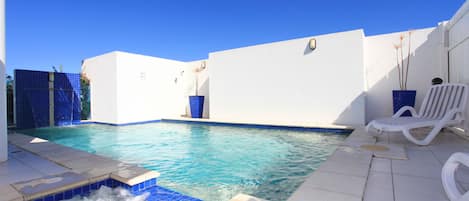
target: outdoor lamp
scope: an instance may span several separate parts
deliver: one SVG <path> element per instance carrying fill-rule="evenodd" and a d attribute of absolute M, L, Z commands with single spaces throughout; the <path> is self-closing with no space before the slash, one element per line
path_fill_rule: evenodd
<path fill-rule="evenodd" d="M 315 50 L 316 48 L 316 39 L 314 38 L 312 39 L 310 39 L 309 42 L 309 47 L 311 50 Z"/>

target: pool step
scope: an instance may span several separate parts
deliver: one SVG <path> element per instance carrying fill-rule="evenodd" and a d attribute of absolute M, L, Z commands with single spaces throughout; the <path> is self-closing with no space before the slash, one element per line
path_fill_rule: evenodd
<path fill-rule="evenodd" d="M 161 175 L 157 172 L 145 169 L 140 167 L 134 166 L 128 168 L 115 171 L 111 173 L 110 178 L 114 179 L 123 183 L 127 184 L 131 186 L 153 179 L 157 178 Z"/>
<path fill-rule="evenodd" d="M 130 164 L 125 163 L 105 157 L 92 154 L 53 143 L 46 140 L 17 133 L 8 135 L 10 143 L 15 145 L 19 148 L 29 151 L 45 160 L 51 161 L 70 170 L 67 172 L 55 175 L 51 175 L 27 181 L 18 182 L 8 186 L 17 191 L 16 195 L 20 193 L 21 197 L 12 197 L 13 200 L 17 199 L 22 200 L 59 200 L 72 197 L 92 190 L 96 190 L 103 185 L 110 187 L 121 187 L 127 189 L 133 193 L 138 193 L 152 187 L 156 186 L 156 180 L 161 175 L 157 172 L 149 170 Z M 5 187 L 9 192 L 13 189 Z"/>

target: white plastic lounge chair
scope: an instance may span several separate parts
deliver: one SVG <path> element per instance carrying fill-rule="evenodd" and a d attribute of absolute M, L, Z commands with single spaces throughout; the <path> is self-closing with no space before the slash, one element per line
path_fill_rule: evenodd
<path fill-rule="evenodd" d="M 449 159 L 446 162 L 443 167 L 441 175 L 442 179 L 442 183 L 445 191 L 450 201 L 469 201 L 469 191 L 467 192 L 460 192 L 457 186 L 455 178 L 455 173 L 458 168 L 461 164 L 466 166 L 469 167 L 469 155 L 467 154 L 458 152 L 451 155 Z"/>
<path fill-rule="evenodd" d="M 432 86 L 425 97 L 418 113 L 416 111 L 413 107 L 405 106 L 401 108 L 390 118 L 386 118 L 374 120 L 369 123 L 366 128 L 367 133 L 372 127 L 378 130 L 380 134 L 384 131 L 396 132 L 401 131 L 408 140 L 418 145 L 428 145 L 444 127 L 459 125 L 465 120 L 465 110 L 467 103 L 469 87 L 465 84 L 456 84 L 449 83 Z M 424 139 L 420 140 L 410 134 L 410 130 L 424 127 L 434 127 Z M 400 117 L 405 111 L 410 111 L 412 115 L 411 117 Z"/>

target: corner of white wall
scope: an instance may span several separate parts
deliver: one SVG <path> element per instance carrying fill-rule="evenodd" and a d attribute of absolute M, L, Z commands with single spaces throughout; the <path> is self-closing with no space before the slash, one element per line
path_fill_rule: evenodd
<path fill-rule="evenodd" d="M 190 111 L 189 100 L 189 96 L 195 95 L 196 86 L 195 85 L 195 80 L 198 80 L 197 94 L 204 97 L 203 118 L 208 118 L 210 117 L 209 113 L 210 109 L 210 96 L 209 89 L 210 81 L 209 76 L 210 66 L 208 58 L 207 59 L 199 60 L 195 61 L 187 62 L 186 69 L 185 67 L 183 78 L 182 76 L 183 81 L 185 105 L 185 112 L 184 116 L 189 117 L 191 115 Z M 196 74 L 195 69 L 200 69 L 204 62 L 206 67 Z"/>
<path fill-rule="evenodd" d="M 367 100 L 366 103 L 366 122 L 378 118 L 392 116 L 392 90 L 399 89 L 396 59 L 396 53 L 393 44 L 398 43 L 400 35 L 408 33 L 406 31 L 365 37 L 365 72 Z M 411 59 L 409 71 L 408 88 L 417 90 L 416 105 L 418 109 L 424 96 L 431 85 L 431 79 L 437 76 L 442 77 L 444 76 L 445 61 L 444 52 L 442 52 L 442 36 L 439 28 L 432 27 L 430 28 L 412 30 Z M 406 56 L 407 49 L 403 52 Z"/>
<path fill-rule="evenodd" d="M 449 71 L 450 82 L 457 82 L 469 84 L 469 28 L 469 1 L 465 1 L 464 3 L 453 16 L 446 25 L 446 29 L 448 33 L 448 49 Z M 460 127 L 464 129 L 465 134 L 469 136 L 469 122 L 467 118 L 469 118 L 469 108 L 467 108 L 466 112 L 466 120 L 462 126 Z"/>
<path fill-rule="evenodd" d="M 110 52 L 90 58 L 84 60 L 82 67 L 82 72 L 87 76 L 90 81 L 90 104 L 91 120 L 94 121 L 108 123 L 117 123 L 117 101 L 116 90 L 117 82 L 115 76 L 116 70 L 117 56 L 116 52 Z"/>

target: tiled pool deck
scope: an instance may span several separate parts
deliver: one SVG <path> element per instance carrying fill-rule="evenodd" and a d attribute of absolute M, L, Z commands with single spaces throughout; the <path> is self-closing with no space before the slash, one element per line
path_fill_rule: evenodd
<path fill-rule="evenodd" d="M 104 157 L 95 155 L 56 144 L 37 138 L 20 134 L 9 134 L 9 160 L 0 164 L 0 201 L 13 201 L 28 200 L 49 201 L 68 199 L 78 195 L 84 195 L 89 194 L 92 190 L 96 190 L 103 186 L 124 188 L 135 194 L 139 194 L 145 192 L 150 192 L 150 196 L 148 200 L 170 200 L 181 199 L 189 201 L 196 201 L 198 200 L 161 187 L 156 185 L 156 181 L 159 173 L 133 165 L 114 160 Z"/>
<path fill-rule="evenodd" d="M 376 200 L 389 201 L 407 201 L 448 200 L 441 184 L 441 167 L 453 152 L 469 152 L 469 141 L 449 131 L 444 131 L 428 146 L 417 146 L 409 142 L 400 134 L 391 133 L 375 138 L 365 133 L 362 128 L 357 128 L 337 149 L 297 190 L 289 199 L 289 201 L 306 201 L 310 200 L 329 201 L 352 201 L 357 200 L 372 201 Z M 9 134 L 9 161 L 0 164 L 0 201 L 7 200 L 23 200 L 28 198 L 18 187 L 25 181 L 32 181 L 53 175 L 62 175 L 71 172 L 85 176 L 87 183 L 108 178 L 113 178 L 132 183 L 137 183 L 144 179 L 158 177 L 157 173 L 107 158 L 98 156 L 20 134 Z M 457 173 L 457 179 L 462 190 L 469 190 L 469 168 L 460 168 Z M 365 144 L 378 144 L 387 146 L 391 150 L 384 152 L 371 152 L 360 147 Z M 256 198 L 245 195 L 240 195 L 232 199 L 237 201 L 256 200 Z M 425 131 L 420 129 L 420 133 Z"/>
<path fill-rule="evenodd" d="M 389 133 L 376 138 L 370 136 L 362 129 L 356 129 L 336 151 L 314 172 L 308 178 L 289 199 L 289 201 L 305 201 L 309 200 L 328 201 L 427 201 L 448 201 L 441 182 L 441 170 L 443 165 L 453 152 L 469 152 L 469 141 L 449 131 L 444 131 L 428 146 L 419 146 L 409 143 L 400 133 Z M 460 168 L 455 175 L 462 190 L 469 190 L 469 168 Z M 390 148 L 389 152 L 372 152 L 360 148 L 364 144 L 380 144 Z M 419 130 L 416 135 L 420 135 L 426 130 Z"/>

